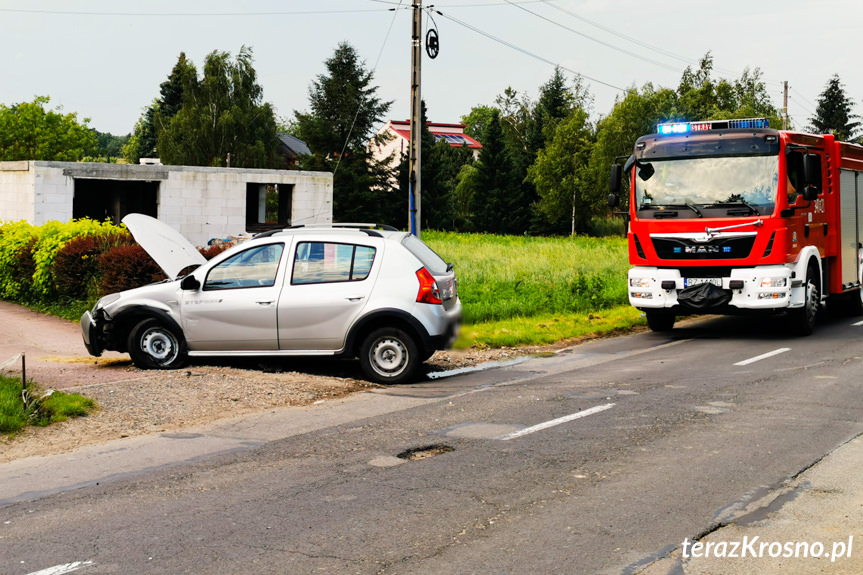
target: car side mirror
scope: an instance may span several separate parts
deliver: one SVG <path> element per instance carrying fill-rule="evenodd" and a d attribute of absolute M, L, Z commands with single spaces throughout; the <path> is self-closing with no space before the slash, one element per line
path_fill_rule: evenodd
<path fill-rule="evenodd" d="M 181 289 L 187 291 L 194 291 L 198 290 L 201 286 L 200 282 L 192 275 L 188 275 L 181 280 Z"/>

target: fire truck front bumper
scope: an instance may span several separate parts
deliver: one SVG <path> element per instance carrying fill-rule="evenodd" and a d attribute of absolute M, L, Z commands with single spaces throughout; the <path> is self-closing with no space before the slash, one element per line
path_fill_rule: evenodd
<path fill-rule="evenodd" d="M 801 290 L 792 278 L 792 270 L 784 266 L 759 266 L 751 268 L 731 269 L 729 275 L 710 274 L 703 268 L 690 272 L 684 268 L 681 275 L 681 269 L 648 267 L 633 267 L 628 274 L 628 296 L 631 305 L 642 310 L 663 309 L 673 310 L 683 313 L 732 313 L 737 310 L 776 310 L 800 306 L 802 298 L 792 297 L 794 293 Z"/>

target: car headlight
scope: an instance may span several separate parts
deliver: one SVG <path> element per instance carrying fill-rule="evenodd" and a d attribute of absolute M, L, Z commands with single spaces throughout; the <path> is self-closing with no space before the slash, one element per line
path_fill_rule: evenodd
<path fill-rule="evenodd" d="M 94 307 L 94 311 L 96 309 L 103 308 L 107 306 L 121 298 L 121 296 L 118 292 L 114 294 L 110 294 L 99 299 Z"/>
<path fill-rule="evenodd" d="M 651 288 L 651 283 L 652 283 L 650 278 L 640 278 L 634 277 L 629 279 L 630 286 L 634 288 L 649 289 Z"/>

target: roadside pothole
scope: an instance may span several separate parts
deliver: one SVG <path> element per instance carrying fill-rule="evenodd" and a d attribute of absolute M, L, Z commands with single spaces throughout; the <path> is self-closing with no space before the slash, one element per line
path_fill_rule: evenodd
<path fill-rule="evenodd" d="M 455 447 L 443 444 L 433 444 L 427 446 L 409 449 L 400 453 L 395 457 L 408 461 L 414 461 L 428 458 L 453 451 Z"/>

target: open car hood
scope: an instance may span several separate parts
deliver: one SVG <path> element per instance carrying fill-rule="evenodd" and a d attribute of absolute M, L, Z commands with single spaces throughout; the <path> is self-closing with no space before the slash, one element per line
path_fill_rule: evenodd
<path fill-rule="evenodd" d="M 177 231 L 163 222 L 143 214 L 133 213 L 125 216 L 122 221 L 130 231 L 134 238 L 153 259 L 169 278 L 174 280 L 185 267 L 203 265 L 207 261 L 190 242 Z"/>

